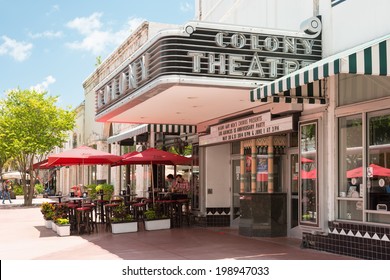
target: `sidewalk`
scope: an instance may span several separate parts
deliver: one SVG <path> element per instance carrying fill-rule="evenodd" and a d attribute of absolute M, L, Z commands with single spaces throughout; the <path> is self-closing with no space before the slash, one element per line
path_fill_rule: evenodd
<path fill-rule="evenodd" d="M 4 241 L 0 249 L 0 259 L 5 260 L 151 260 L 218 260 L 225 259 L 248 260 L 353 260 L 353 258 L 300 248 L 300 240 L 287 238 L 252 238 L 239 236 L 236 230 L 229 228 L 207 228 L 193 227 L 147 232 L 142 227 L 137 233 L 119 234 L 115 235 L 105 231 L 103 227 L 99 227 L 99 232 L 88 235 L 61 237 L 57 236 L 51 229 L 45 229 L 43 219 L 39 207 L 14 207 L 23 203 L 14 199 L 11 208 L 8 201 L 6 205 L 0 204 L 0 235 Z M 33 202 L 37 204 L 48 199 L 38 199 Z"/>

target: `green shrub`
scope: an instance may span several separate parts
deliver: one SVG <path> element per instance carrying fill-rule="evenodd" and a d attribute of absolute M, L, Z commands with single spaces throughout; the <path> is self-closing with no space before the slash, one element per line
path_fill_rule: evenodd
<path fill-rule="evenodd" d="M 40 210 L 41 208 L 41 213 L 42 213 L 45 220 L 53 220 L 53 219 L 55 212 L 55 208 L 53 204 L 47 202 L 43 202 L 41 205 Z"/>
<path fill-rule="evenodd" d="M 97 190 L 96 192 L 97 185 L 95 184 L 90 184 L 86 186 L 88 193 L 89 197 L 93 199 L 97 199 L 98 195 L 97 197 Z"/>
<path fill-rule="evenodd" d="M 13 184 L 12 189 L 16 196 L 17 195 L 23 195 L 24 193 L 23 188 L 22 186 L 17 184 Z"/>
<path fill-rule="evenodd" d="M 36 184 L 35 186 L 35 190 L 37 194 L 43 194 L 45 190 L 43 185 L 41 184 Z"/>
<path fill-rule="evenodd" d="M 113 208 L 111 221 L 114 223 L 117 223 L 130 222 L 134 220 L 132 216 L 129 214 L 129 210 L 127 206 L 123 203 L 122 203 L 118 206 Z"/>
<path fill-rule="evenodd" d="M 56 220 L 56 224 L 61 225 L 68 225 L 70 224 L 69 219 L 65 218 L 59 218 Z"/>
<path fill-rule="evenodd" d="M 163 214 L 162 207 L 156 206 L 158 207 L 152 208 L 144 212 L 144 214 L 147 220 L 165 219 L 167 218 L 167 216 Z"/>
<path fill-rule="evenodd" d="M 146 211 L 145 210 L 144 214 L 147 220 L 153 220 L 157 219 L 157 214 L 155 210 L 151 209 L 150 209 Z"/>
<path fill-rule="evenodd" d="M 66 204 L 55 204 L 54 207 L 54 213 L 53 220 L 58 221 L 56 220 L 63 218 L 61 219 L 66 219 L 68 218 L 69 208 Z"/>
<path fill-rule="evenodd" d="M 104 194 L 103 199 L 108 200 L 110 200 L 111 197 L 114 192 L 114 186 L 106 183 L 104 184 L 99 184 L 96 188 L 96 190 L 97 196 L 101 190 L 102 190 Z"/>

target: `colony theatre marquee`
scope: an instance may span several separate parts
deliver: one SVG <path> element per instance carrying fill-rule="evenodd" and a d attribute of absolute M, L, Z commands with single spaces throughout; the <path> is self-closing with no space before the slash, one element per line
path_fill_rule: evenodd
<path fill-rule="evenodd" d="M 183 77 L 221 78 L 227 80 L 237 80 L 270 81 L 288 74 L 313 62 L 321 59 L 322 54 L 321 33 L 321 21 L 317 18 L 312 18 L 307 21 L 305 31 L 287 31 L 273 30 L 198 22 L 191 22 L 177 30 L 162 31 L 138 50 L 119 67 L 95 87 L 97 98 L 98 111 L 127 98 L 142 89 L 153 81 L 171 75 L 179 75 Z"/>
<path fill-rule="evenodd" d="M 295 129 L 293 116 L 284 117 L 282 118 L 272 119 L 270 111 L 265 113 L 253 115 L 249 117 L 243 118 L 217 125 L 210 127 L 210 134 L 199 137 L 199 145 L 202 146 L 235 141 L 253 138 L 259 138 L 259 137 L 288 132 Z"/>

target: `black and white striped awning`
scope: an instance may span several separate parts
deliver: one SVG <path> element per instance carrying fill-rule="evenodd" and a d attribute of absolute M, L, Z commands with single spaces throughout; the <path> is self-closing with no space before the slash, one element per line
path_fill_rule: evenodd
<path fill-rule="evenodd" d="M 180 135 L 183 134 L 196 134 L 196 126 L 190 125 L 186 125 L 164 124 L 142 124 L 120 133 L 112 136 L 107 139 L 107 142 L 110 144 L 120 142 L 124 140 L 129 139 L 142 134 L 155 132 L 156 133 L 163 133 Z"/>
<path fill-rule="evenodd" d="M 270 101 L 277 102 L 283 101 L 289 103 L 326 104 L 326 98 L 322 79 L 341 73 L 354 74 L 373 75 L 390 76 L 390 34 L 383 37 L 359 46 L 321 60 L 274 81 L 268 84 L 263 85 L 255 89 L 250 91 L 250 100 L 253 102 L 257 101 L 266 102 Z"/>

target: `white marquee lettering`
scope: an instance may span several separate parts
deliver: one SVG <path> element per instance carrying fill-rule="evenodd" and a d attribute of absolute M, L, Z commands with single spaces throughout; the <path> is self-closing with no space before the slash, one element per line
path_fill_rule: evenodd
<path fill-rule="evenodd" d="M 295 71 L 299 69 L 299 65 L 298 61 L 294 60 L 285 60 L 284 62 L 285 66 L 285 70 L 284 71 L 285 75 L 286 75 Z"/>
<path fill-rule="evenodd" d="M 198 52 L 188 52 L 188 55 L 193 58 L 192 71 L 192 72 L 196 73 L 200 73 L 201 71 L 201 57 L 202 59 L 205 55 L 204 53 Z"/>
<path fill-rule="evenodd" d="M 238 33 L 236 33 L 232 35 L 231 40 L 231 45 L 233 48 L 240 49 L 244 47 L 246 43 L 246 38 L 244 34 Z"/>
<path fill-rule="evenodd" d="M 304 48 L 305 52 L 305 54 L 312 54 L 313 44 L 314 46 L 314 40 L 302 39 L 298 40 L 301 42 Z"/>
<path fill-rule="evenodd" d="M 237 68 L 241 67 L 241 64 L 237 61 L 244 61 L 245 59 L 245 57 L 243 56 L 233 55 L 229 55 L 229 75 L 242 76 L 244 76 L 244 72 L 242 71 L 237 70 Z"/>
<path fill-rule="evenodd" d="M 265 75 L 263 68 L 260 61 L 259 57 L 257 53 L 256 52 L 253 56 L 251 63 L 249 67 L 249 69 L 246 75 L 250 77 L 254 75 L 252 74 L 256 74 L 260 77 L 264 77 Z"/>
<path fill-rule="evenodd" d="M 141 58 L 140 62 L 141 72 L 141 79 L 142 81 L 147 79 L 148 75 L 148 70 L 147 72 L 148 66 L 149 59 L 148 61 L 149 56 L 147 55 L 143 55 Z"/>
<path fill-rule="evenodd" d="M 220 32 L 216 34 L 215 39 L 216 45 L 220 47 L 225 47 L 228 45 L 224 43 L 224 37 L 229 34 L 225 32 Z"/>
<path fill-rule="evenodd" d="M 220 54 L 219 56 L 219 60 L 220 61 L 216 60 L 216 56 L 214 53 L 210 53 L 208 59 L 209 57 L 209 68 L 208 72 L 211 74 L 214 74 L 216 70 L 216 69 L 214 68 L 219 67 L 219 74 L 225 74 L 226 70 L 225 54 Z"/>
<path fill-rule="evenodd" d="M 119 77 L 119 93 L 120 95 L 124 93 L 126 89 L 126 85 L 127 83 L 126 79 L 126 75 L 125 73 L 121 73 Z"/>
<path fill-rule="evenodd" d="M 279 42 L 277 38 L 273 36 L 269 37 L 267 37 L 264 42 L 264 46 L 265 50 L 273 52 L 278 50 L 279 46 Z"/>
<path fill-rule="evenodd" d="M 286 53 L 290 52 L 294 54 L 296 54 L 297 48 L 296 40 L 295 38 L 285 37 L 283 39 L 283 44 L 284 46 L 283 51 Z"/>
<path fill-rule="evenodd" d="M 129 75 L 128 88 L 133 89 L 137 87 L 136 72 L 136 70 L 135 63 L 129 65 Z"/>
<path fill-rule="evenodd" d="M 269 77 L 275 78 L 276 76 L 277 78 L 277 64 L 280 63 L 281 60 L 280 59 L 272 58 L 267 58 L 266 57 L 265 62 L 268 62 L 270 66 L 269 69 Z"/>

